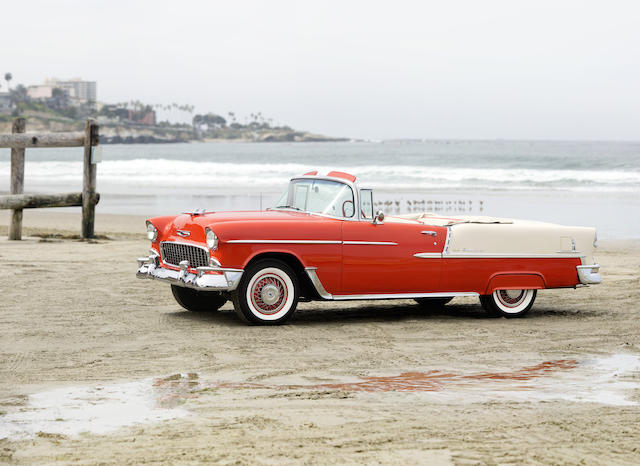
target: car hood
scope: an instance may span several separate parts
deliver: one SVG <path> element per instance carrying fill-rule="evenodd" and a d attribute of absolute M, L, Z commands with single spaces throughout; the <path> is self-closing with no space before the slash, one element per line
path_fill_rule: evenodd
<path fill-rule="evenodd" d="M 293 234 L 303 235 L 312 239 L 324 239 L 335 236 L 339 228 L 340 220 L 296 211 L 291 211 L 269 210 L 271 211 L 245 211 L 211 212 L 196 215 L 188 213 L 170 217 L 159 217 L 148 219 L 159 231 L 159 239 L 163 241 L 205 242 L 206 227 L 213 230 L 221 241 L 249 238 L 258 239 L 263 236 L 271 238 L 287 237 Z M 296 228 L 294 233 L 286 224 L 295 221 Z"/>

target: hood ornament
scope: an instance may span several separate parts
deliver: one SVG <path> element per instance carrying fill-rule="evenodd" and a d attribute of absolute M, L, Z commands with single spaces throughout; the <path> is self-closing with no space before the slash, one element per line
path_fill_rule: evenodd
<path fill-rule="evenodd" d="M 184 214 L 188 214 L 192 216 L 196 216 L 203 215 L 208 212 L 207 211 L 207 210 L 203 208 L 197 208 L 190 211 L 181 212 Z"/>
<path fill-rule="evenodd" d="M 177 230 L 177 234 L 182 237 L 189 237 L 191 233 L 189 231 L 181 230 Z"/>

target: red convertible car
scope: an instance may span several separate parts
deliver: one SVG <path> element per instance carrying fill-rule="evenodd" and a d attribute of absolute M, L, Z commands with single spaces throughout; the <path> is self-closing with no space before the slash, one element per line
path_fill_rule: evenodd
<path fill-rule="evenodd" d="M 487 312 L 508 317 L 522 316 L 532 307 L 538 289 L 573 288 L 601 282 L 599 267 L 592 258 L 597 241 L 595 228 L 569 227 L 539 222 L 472 216 L 443 217 L 428 213 L 386 217 L 381 211 L 373 212 L 373 190 L 358 187 L 355 175 L 333 171 L 323 177 L 314 171 L 293 179 L 275 207 L 262 211 L 217 212 L 195 211 L 176 216 L 150 218 L 147 222 L 147 232 L 151 243 L 150 256 L 138 259 L 138 277 L 164 281 L 170 284 L 175 300 L 190 312 L 216 310 L 230 299 L 239 317 L 251 324 L 281 324 L 292 316 L 299 300 L 333 300 L 412 299 L 425 306 L 442 305 L 459 296 L 477 296 Z"/>

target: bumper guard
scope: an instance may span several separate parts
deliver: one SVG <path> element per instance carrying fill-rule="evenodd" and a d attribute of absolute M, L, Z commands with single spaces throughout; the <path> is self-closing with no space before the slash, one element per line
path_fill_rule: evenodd
<path fill-rule="evenodd" d="M 599 272 L 600 264 L 595 264 L 593 265 L 582 265 L 576 266 L 579 280 L 580 280 L 581 284 L 587 285 L 592 284 L 599 284 L 602 282 L 602 278 Z"/>
<path fill-rule="evenodd" d="M 139 279 L 150 279 L 161 280 L 176 285 L 198 290 L 217 291 L 232 291 L 236 289 L 239 284 L 243 273 L 243 269 L 227 268 L 216 266 L 205 266 L 196 268 L 197 273 L 192 273 L 188 271 L 189 267 L 189 262 L 185 260 L 179 263 L 180 271 L 167 268 L 157 265 L 158 254 L 152 250 L 150 257 L 142 257 L 137 259 L 139 268 L 136 275 Z"/>

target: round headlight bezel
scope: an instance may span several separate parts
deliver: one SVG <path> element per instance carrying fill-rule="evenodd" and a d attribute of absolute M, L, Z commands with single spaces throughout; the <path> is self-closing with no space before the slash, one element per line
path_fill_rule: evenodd
<path fill-rule="evenodd" d="M 207 227 L 205 231 L 206 243 L 208 248 L 212 251 L 216 250 L 218 248 L 219 240 L 217 236 L 211 229 Z"/>
<path fill-rule="evenodd" d="M 147 236 L 150 241 L 155 242 L 157 238 L 158 234 L 158 230 L 157 229 L 151 222 L 147 221 L 146 223 L 147 227 Z"/>

